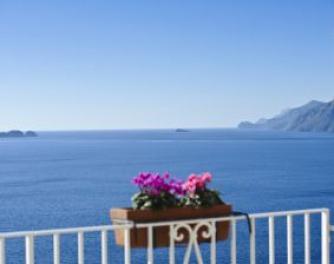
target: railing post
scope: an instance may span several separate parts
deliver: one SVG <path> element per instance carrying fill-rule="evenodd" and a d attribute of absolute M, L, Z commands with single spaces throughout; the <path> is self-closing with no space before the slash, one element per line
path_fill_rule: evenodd
<path fill-rule="evenodd" d="M 237 241 L 236 225 L 236 221 L 237 220 L 233 219 L 231 221 L 231 264 L 236 264 L 237 262 L 237 246 L 236 239 Z"/>
<path fill-rule="evenodd" d="M 321 257 L 321 263 L 324 264 L 330 264 L 330 254 L 329 250 L 330 236 L 330 219 L 329 210 L 327 209 L 321 213 Z"/>
<path fill-rule="evenodd" d="M 147 255 L 148 260 L 147 262 L 148 264 L 152 264 L 154 263 L 153 248 L 153 227 L 151 226 L 150 225 L 147 229 L 148 240 Z"/>
<path fill-rule="evenodd" d="M 78 264 L 84 264 L 84 234 L 83 232 L 79 232 L 78 235 Z"/>
<path fill-rule="evenodd" d="M 103 264 L 107 264 L 108 262 L 108 231 L 106 230 L 102 230 L 101 233 L 101 263 Z"/>
<path fill-rule="evenodd" d="M 169 248 L 169 264 L 175 264 L 175 249 L 174 232 L 174 227 L 175 226 L 171 225 L 169 227 L 169 237 L 170 241 Z"/>
<path fill-rule="evenodd" d="M 60 241 L 59 234 L 54 234 L 53 237 L 53 260 L 54 260 L 53 264 L 60 264 Z"/>
<path fill-rule="evenodd" d="M 304 215 L 304 259 L 305 259 L 304 263 L 306 264 L 310 264 L 311 258 L 311 248 L 310 223 L 310 213 L 309 215 L 308 213 Z"/>
<path fill-rule="evenodd" d="M 34 239 L 33 235 L 29 235 L 25 237 L 25 258 L 26 264 L 34 264 Z"/>
<path fill-rule="evenodd" d="M 288 215 L 287 218 L 287 263 L 289 264 L 293 264 L 293 219 L 292 215 Z"/>
<path fill-rule="evenodd" d="M 0 264 L 5 264 L 6 262 L 6 251 L 5 242 L 5 238 L 0 238 Z"/>
<path fill-rule="evenodd" d="M 130 234 L 130 230 L 127 228 L 125 228 L 124 231 L 124 263 L 126 264 L 130 264 L 131 262 L 131 247 Z"/>
<path fill-rule="evenodd" d="M 256 225 L 255 220 L 253 217 L 251 220 L 251 225 L 252 233 L 250 235 L 250 263 L 252 264 L 256 264 Z"/>
<path fill-rule="evenodd" d="M 211 233 L 211 243 L 210 248 L 211 260 L 211 264 L 216 264 L 216 223 L 217 222 L 213 221 L 211 223 L 212 232 Z"/>
<path fill-rule="evenodd" d="M 270 216 L 269 219 L 269 264 L 275 264 L 275 222 L 274 222 L 275 220 L 273 216 Z"/>

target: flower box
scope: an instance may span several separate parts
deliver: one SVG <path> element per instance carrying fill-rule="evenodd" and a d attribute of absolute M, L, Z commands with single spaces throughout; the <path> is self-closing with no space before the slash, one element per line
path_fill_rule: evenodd
<path fill-rule="evenodd" d="M 206 208 L 193 208 L 189 207 L 177 208 L 171 208 L 160 210 L 140 210 L 125 208 L 121 208 L 111 209 L 110 214 L 113 223 L 118 223 L 121 221 L 132 221 L 134 224 L 169 221 L 186 220 L 196 219 L 211 218 L 227 216 L 231 213 L 232 209 L 231 205 L 221 204 Z M 166 226 L 153 227 L 153 247 L 164 247 L 169 246 L 170 242 L 169 232 L 170 228 L 168 225 Z M 130 242 L 131 247 L 148 247 L 148 232 L 147 228 L 137 228 L 135 227 L 130 230 Z M 216 240 L 224 240 L 228 238 L 230 222 L 228 221 L 225 221 L 216 223 Z M 124 230 L 118 228 L 115 232 L 115 240 L 118 245 L 124 245 Z M 203 226 L 198 230 L 197 239 L 198 243 L 210 241 L 210 238 L 204 238 L 202 235 L 203 231 L 207 231 L 207 226 Z M 182 240 L 174 243 L 187 243 L 189 239 L 189 235 L 186 230 L 182 228 L 178 231 L 184 234 L 184 238 Z M 191 225 L 192 229 L 195 225 Z"/>

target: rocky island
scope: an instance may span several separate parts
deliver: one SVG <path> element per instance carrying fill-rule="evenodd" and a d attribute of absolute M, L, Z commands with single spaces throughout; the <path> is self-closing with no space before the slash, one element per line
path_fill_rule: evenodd
<path fill-rule="evenodd" d="M 334 100 L 327 102 L 322 102 L 314 100 L 304 105 L 287 110 L 276 116 L 272 118 L 266 119 L 261 119 L 254 123 L 246 121 L 240 123 L 238 127 L 244 129 L 272 130 L 290 131 L 309 132 L 330 132 L 334 133 Z"/>
<path fill-rule="evenodd" d="M 180 132 L 178 133 L 182 132 L 180 133 L 189 132 L 190 132 L 190 130 L 179 128 L 178 128 L 174 131 L 176 132 Z"/>
<path fill-rule="evenodd" d="M 4 132 L 0 132 L 0 138 L 14 138 L 31 137 L 36 137 L 38 136 L 36 132 L 32 131 L 28 131 L 24 132 L 19 130 L 10 130 L 12 131 Z"/>

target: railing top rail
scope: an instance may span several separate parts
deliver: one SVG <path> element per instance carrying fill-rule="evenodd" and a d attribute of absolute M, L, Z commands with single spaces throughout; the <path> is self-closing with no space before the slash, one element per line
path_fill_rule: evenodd
<path fill-rule="evenodd" d="M 163 226 L 181 223 L 185 223 L 189 224 L 204 221 L 210 221 L 217 222 L 235 220 L 242 220 L 246 218 L 245 216 L 227 216 L 225 217 L 221 217 L 198 219 L 181 220 L 173 221 L 158 222 L 148 223 L 144 223 L 136 224 L 129 222 L 123 224 L 119 223 L 110 225 L 79 227 L 69 228 L 55 229 L 32 231 L 4 232 L 0 233 L 0 239 L 7 238 L 18 238 L 32 235 L 33 236 L 47 236 L 57 234 L 73 234 L 81 232 L 88 232 L 109 231 L 117 229 L 130 229 L 134 227 L 134 226 L 138 227 L 159 226 Z M 317 209 L 313 209 L 299 210 L 287 211 L 269 212 L 249 214 L 250 219 L 256 219 L 272 217 L 280 217 L 289 215 L 293 216 L 309 214 L 314 214 L 326 212 L 329 212 L 329 209 L 325 208 L 321 208 Z"/>
<path fill-rule="evenodd" d="M 139 228 L 143 227 L 152 226 L 165 226 L 167 225 L 183 223 L 190 224 L 202 221 L 206 221 L 219 222 L 235 220 L 242 220 L 246 219 L 246 216 L 240 215 L 242 216 L 229 216 L 209 218 L 192 219 L 186 220 L 167 221 L 163 222 L 148 223 L 144 223 L 136 224 L 135 226 Z M 257 213 L 249 214 L 250 219 L 258 219 L 272 217 L 295 216 L 309 214 L 319 214 L 325 212 L 329 212 L 329 208 L 319 208 L 317 209 L 294 210 L 289 211 L 267 212 L 261 213 Z"/>
<path fill-rule="evenodd" d="M 28 231 L 6 232 L 4 232 L 0 233 L 0 239 L 3 238 L 16 238 L 23 237 L 31 235 L 36 236 L 45 236 L 57 234 L 61 235 L 62 234 L 73 234 L 81 232 L 90 232 L 109 231 L 119 229 L 131 229 L 134 225 L 130 223 L 125 223 L 127 224 L 106 225 L 96 226 L 78 227 L 68 228 L 52 229 L 46 230 Z"/>
<path fill-rule="evenodd" d="M 330 212 L 328 208 L 316 208 L 314 209 L 295 210 L 285 211 L 270 212 L 258 213 L 250 214 L 250 217 L 255 218 L 265 218 L 269 216 L 273 216 L 275 217 L 291 215 L 291 216 L 309 214 L 314 214 L 326 212 Z"/>

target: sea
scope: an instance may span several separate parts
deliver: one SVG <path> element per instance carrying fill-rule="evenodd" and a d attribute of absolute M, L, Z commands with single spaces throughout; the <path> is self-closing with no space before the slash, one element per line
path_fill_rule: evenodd
<path fill-rule="evenodd" d="M 131 196 L 138 190 L 131 183 L 132 178 L 142 171 L 161 172 L 170 172 L 175 178 L 184 179 L 191 173 L 211 172 L 214 176 L 210 187 L 219 190 L 225 202 L 233 205 L 234 210 L 248 213 L 313 208 L 328 208 L 334 211 L 334 135 L 323 133 L 304 133 L 242 130 L 234 129 L 194 129 L 189 132 L 177 132 L 173 130 L 125 130 L 101 131 L 38 132 L 39 136 L 35 138 L 0 138 L 0 232 L 102 225 L 110 225 L 109 208 L 131 206 Z M 268 222 L 262 219 L 257 224 L 257 263 L 268 263 Z M 249 235 L 246 222 L 240 222 L 237 226 L 238 263 L 249 263 Z M 276 219 L 276 263 L 286 263 L 286 219 Z M 304 263 L 303 220 L 300 216 L 294 219 L 294 255 L 295 263 Z M 76 235 L 69 235 L 61 238 L 61 263 L 77 263 Z M 36 263 L 52 263 L 52 237 L 35 239 L 35 255 Z M 24 263 L 24 239 L 9 239 L 6 245 L 7 263 Z M 100 235 L 92 233 L 85 236 L 86 253 L 86 263 L 100 263 Z M 311 233 L 312 263 L 320 263 L 320 218 L 314 215 L 311 219 Z M 123 263 L 123 249 L 115 244 L 113 234 L 109 233 L 109 263 Z M 229 241 L 218 242 L 217 252 L 219 263 L 229 263 L 230 254 Z M 146 250 L 133 249 L 132 254 L 132 263 L 146 263 Z M 162 248 L 155 251 L 155 261 L 161 263 L 168 263 L 167 250 Z M 209 263 L 209 244 L 202 245 L 204 263 Z M 181 263 L 184 246 L 180 246 L 177 251 L 177 263 Z M 196 263 L 193 255 L 190 263 Z"/>

